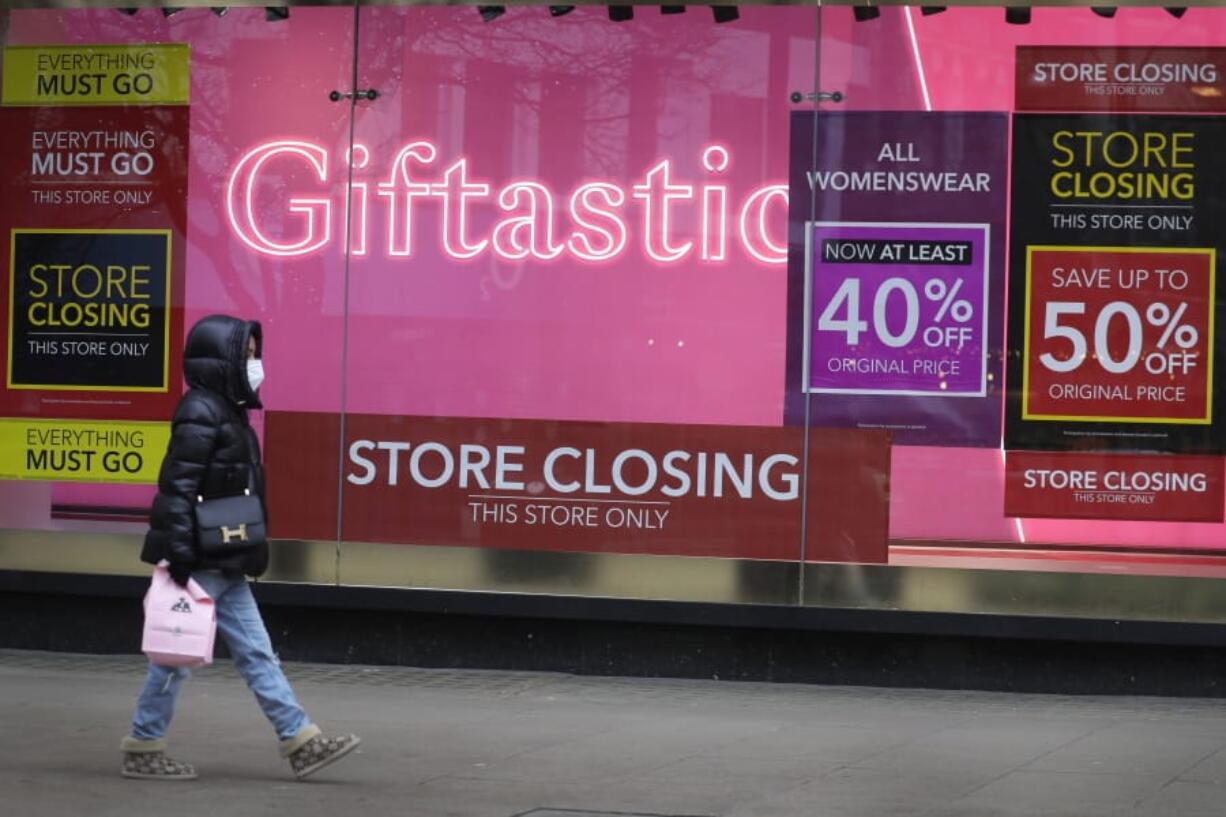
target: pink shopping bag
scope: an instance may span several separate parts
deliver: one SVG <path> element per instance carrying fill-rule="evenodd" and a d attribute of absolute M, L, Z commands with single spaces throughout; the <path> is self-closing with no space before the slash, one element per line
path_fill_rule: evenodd
<path fill-rule="evenodd" d="M 216 625 L 215 606 L 214 601 L 195 580 L 190 579 L 185 589 L 175 584 L 164 562 L 156 567 L 144 601 L 145 618 L 142 641 L 142 652 L 146 654 L 151 662 L 159 665 L 179 667 L 198 667 L 212 662 Z"/>

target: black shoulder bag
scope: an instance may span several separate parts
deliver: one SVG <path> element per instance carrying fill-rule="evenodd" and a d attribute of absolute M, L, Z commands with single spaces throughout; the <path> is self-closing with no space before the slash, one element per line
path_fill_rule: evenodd
<path fill-rule="evenodd" d="M 198 496 L 194 509 L 196 525 L 196 537 L 200 552 L 204 557 L 223 558 L 241 553 L 266 542 L 266 523 L 261 499 L 248 488 L 242 494 L 210 498 Z"/>

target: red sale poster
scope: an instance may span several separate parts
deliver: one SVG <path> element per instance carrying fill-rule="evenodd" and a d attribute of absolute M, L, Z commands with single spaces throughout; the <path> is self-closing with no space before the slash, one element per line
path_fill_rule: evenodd
<path fill-rule="evenodd" d="M 785 560 L 794 557 L 803 519 L 808 526 L 808 561 L 883 563 L 887 560 L 889 485 L 890 436 L 884 431 L 618 423 L 349 415 L 344 419 L 343 537 L 353 541 L 478 546 L 490 548 L 641 553 Z M 270 481 L 269 506 L 275 537 L 312 539 L 334 536 L 337 515 L 336 452 L 342 427 L 338 415 L 312 412 L 271 412 L 268 419 L 266 456 L 269 467 L 294 478 Z M 327 441 L 329 445 L 302 447 L 301 439 Z M 801 471 L 808 472 L 807 491 L 801 492 Z"/>
<path fill-rule="evenodd" d="M 1096 47 L 1074 46 L 1026 46 L 1017 48 L 1015 109 L 1033 111 L 1226 112 L 1226 49 L 1193 47 L 1145 47 L 1104 45 Z"/>
<path fill-rule="evenodd" d="M 1215 256 L 1214 249 L 1174 249 L 1030 246 L 1027 253 L 1022 418 L 1028 420 L 1167 423 L 1175 425 L 1208 425 L 1212 419 L 1213 396 L 1211 385 L 1213 359 Z"/>
<path fill-rule="evenodd" d="M 1223 520 L 1223 474 L 1226 463 L 1221 457 L 1085 452 L 1046 452 L 1014 451 L 1007 454 L 1005 478 L 1005 513 L 1010 516 L 1063 519 L 1088 519 L 1109 518 L 1133 520 L 1219 522 Z"/>
<path fill-rule="evenodd" d="M 13 46 L 5 49 L 0 114 L 0 284 L 6 307 L 0 311 L 0 354 L 6 373 L 0 393 L 0 478 L 55 482 L 51 513 L 122 509 L 129 516 L 148 504 L 146 486 L 155 482 L 169 435 L 169 418 L 180 396 L 186 255 L 189 122 L 189 47 L 179 44 Z M 92 486 L 78 489 L 62 487 L 67 481 Z"/>

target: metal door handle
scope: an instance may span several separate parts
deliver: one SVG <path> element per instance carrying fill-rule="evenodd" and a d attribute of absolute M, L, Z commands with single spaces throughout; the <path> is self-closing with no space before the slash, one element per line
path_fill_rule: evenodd
<path fill-rule="evenodd" d="M 344 93 L 337 90 L 330 91 L 329 99 L 334 102 L 340 101 L 342 99 L 366 99 L 372 101 L 376 100 L 379 94 L 376 89 L 358 89 L 352 92 Z"/>
<path fill-rule="evenodd" d="M 837 103 L 843 101 L 844 96 L 840 91 L 828 92 L 818 92 L 804 93 L 797 91 L 793 91 L 790 96 L 791 102 L 795 103 L 799 103 L 803 101 L 828 101 Z"/>

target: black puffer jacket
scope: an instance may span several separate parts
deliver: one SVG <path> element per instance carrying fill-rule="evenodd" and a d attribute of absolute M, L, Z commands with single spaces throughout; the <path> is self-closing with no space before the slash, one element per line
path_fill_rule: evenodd
<path fill-rule="evenodd" d="M 268 552 L 266 543 L 223 560 L 203 559 L 195 543 L 193 506 L 198 495 L 206 498 L 240 493 L 248 486 L 264 500 L 264 478 L 257 437 L 248 422 L 247 409 L 262 407 L 257 394 L 249 386 L 246 371 L 246 351 L 249 337 L 255 339 L 257 356 L 262 356 L 262 331 L 259 324 L 217 314 L 200 320 L 189 333 L 184 352 L 184 376 L 190 388 L 178 404 L 172 423 L 172 437 L 159 474 L 159 491 L 152 504 L 150 526 L 140 558 L 155 565 L 161 558 L 190 569 L 221 569 L 227 573 L 259 576 L 267 568 Z"/>

